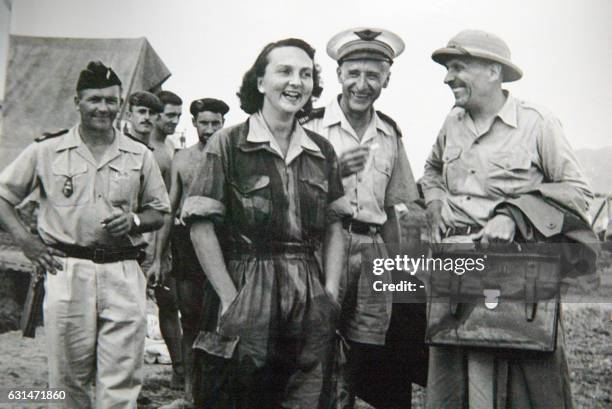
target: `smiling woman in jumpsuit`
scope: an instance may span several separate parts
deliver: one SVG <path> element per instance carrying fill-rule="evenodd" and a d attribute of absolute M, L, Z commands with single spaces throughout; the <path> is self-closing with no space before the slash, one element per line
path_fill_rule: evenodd
<path fill-rule="evenodd" d="M 293 408 L 312 409 L 326 407 L 330 398 L 330 387 L 323 382 L 330 368 L 332 343 L 339 307 L 337 300 L 339 278 L 345 256 L 340 222 L 352 212 L 343 192 L 337 159 L 332 146 L 320 136 L 301 127 L 295 116 L 312 108 L 311 97 L 320 95 L 318 74 L 314 66 L 314 50 L 302 40 L 288 39 L 266 45 L 244 77 L 239 94 L 242 109 L 250 115 L 246 122 L 224 129 L 213 135 L 206 148 L 182 212 L 182 219 L 191 226 L 191 236 L 199 259 L 210 284 L 204 302 L 205 318 L 195 345 L 194 399 L 197 407 L 256 409 Z M 318 264 L 313 252 L 322 245 L 324 262 Z"/>

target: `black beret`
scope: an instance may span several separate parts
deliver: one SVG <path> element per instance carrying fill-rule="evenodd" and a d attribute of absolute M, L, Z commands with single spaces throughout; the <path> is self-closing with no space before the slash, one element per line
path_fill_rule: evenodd
<path fill-rule="evenodd" d="M 145 91 L 138 91 L 131 94 L 128 98 L 128 102 L 130 107 L 137 106 L 143 106 L 148 108 L 155 113 L 161 113 L 163 110 L 163 105 L 159 98 L 155 94 Z"/>
<path fill-rule="evenodd" d="M 79 91 L 84 89 L 93 88 L 97 89 L 110 87 L 116 85 L 121 86 L 121 82 L 115 72 L 111 68 L 106 66 L 100 61 L 91 61 L 87 66 L 87 68 L 81 72 L 77 83 L 76 90 Z"/>
<path fill-rule="evenodd" d="M 190 113 L 195 117 L 201 112 L 208 111 L 225 115 L 229 110 L 229 106 L 224 102 L 220 100 L 212 98 L 204 98 L 195 100 L 191 103 L 190 108 Z"/>

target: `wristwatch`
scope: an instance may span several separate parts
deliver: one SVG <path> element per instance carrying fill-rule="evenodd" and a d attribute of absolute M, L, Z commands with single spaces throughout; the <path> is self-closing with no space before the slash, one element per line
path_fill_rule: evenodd
<path fill-rule="evenodd" d="M 136 213 L 132 212 L 131 212 L 133 223 L 133 224 L 135 227 L 139 227 L 141 225 L 141 221 L 139 217 Z"/>

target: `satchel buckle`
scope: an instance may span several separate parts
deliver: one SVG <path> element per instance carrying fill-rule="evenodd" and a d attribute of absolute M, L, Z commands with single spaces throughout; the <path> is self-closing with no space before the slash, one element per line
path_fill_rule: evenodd
<path fill-rule="evenodd" d="M 487 309 L 492 310 L 496 308 L 499 304 L 499 297 L 501 294 L 501 290 L 496 288 L 491 288 L 493 289 L 485 289 L 483 290 L 483 294 L 485 298 L 484 302 Z"/>

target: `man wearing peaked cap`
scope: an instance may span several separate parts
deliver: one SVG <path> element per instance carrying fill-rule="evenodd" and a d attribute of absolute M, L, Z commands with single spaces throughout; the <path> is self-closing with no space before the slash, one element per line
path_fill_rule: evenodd
<path fill-rule="evenodd" d="M 192 122 L 197 131 L 199 140 L 195 145 L 177 152 L 172 161 L 171 172 L 171 186 L 169 194 L 171 205 L 171 215 L 165 219 L 164 227 L 160 230 L 159 235 L 160 254 L 167 250 L 169 240 L 172 256 L 172 275 L 176 282 L 178 303 L 181 315 L 181 321 L 183 333 L 182 340 L 182 348 L 185 377 L 185 396 L 161 408 L 166 409 L 187 408 L 192 407 L 193 397 L 192 388 L 193 372 L 193 353 L 192 345 L 198 334 L 202 314 L 209 311 L 202 311 L 203 294 L 205 283 L 205 276 L 197 257 L 190 236 L 190 230 L 188 226 L 174 223 L 174 216 L 179 215 L 183 204 L 188 195 L 190 185 L 198 164 L 201 160 L 206 143 L 215 132 L 223 128 L 224 122 L 224 116 L 229 110 L 229 106 L 223 101 L 212 98 L 204 98 L 192 101 L 189 111 L 192 115 Z"/>
<path fill-rule="evenodd" d="M 0 175 L 0 222 L 5 230 L 10 232 L 32 263 L 45 272 L 44 320 L 49 372 L 49 387 L 67 392 L 61 407 L 71 409 L 89 408 L 93 406 L 89 390 L 96 381 L 95 408 L 134 408 L 141 386 L 146 320 L 145 279 L 137 261 L 145 244 L 141 233 L 161 227 L 164 214 L 169 211 L 169 202 L 159 170 L 149 149 L 114 129 L 113 123 L 121 105 L 120 80 L 111 68 L 100 62 L 90 62 L 80 75 L 76 88 L 75 105 L 81 121 L 69 130 L 45 135 L 29 146 Z M 16 218 L 14 207 L 35 188 L 40 188 L 40 209 L 38 219 L 38 236 L 31 236 Z"/>
<path fill-rule="evenodd" d="M 353 60 L 373 60 L 386 61 L 391 65 L 394 59 L 402 53 L 405 46 L 400 37 L 388 30 L 383 30 L 367 28 L 356 28 L 341 32 L 334 36 L 328 43 L 327 48 L 327 52 L 329 56 L 340 64 L 344 61 Z"/>
<path fill-rule="evenodd" d="M 484 247 L 490 243 L 531 242 L 555 241 L 559 247 L 569 237 L 585 246 L 580 249 L 589 265 L 594 265 L 596 254 L 591 244 L 597 241 L 588 224 L 587 208 L 593 196 L 578 162 L 558 120 L 548 112 L 530 103 L 518 99 L 502 88 L 502 84 L 520 79 L 523 71 L 512 61 L 510 50 L 506 43 L 496 35 L 478 30 L 465 30 L 453 37 L 446 46 L 433 52 L 432 59 L 448 69 L 444 81 L 452 90 L 455 102 L 439 133 L 425 167 L 421 183 L 427 207 L 431 243 L 480 241 Z M 521 350 L 510 356 L 487 349 L 431 346 L 427 398 L 427 409 L 491 408 L 558 409 L 572 408 L 568 369 L 564 351 L 563 330 L 559 327 L 555 352 L 525 355 Z M 566 255 L 562 259 L 562 274 L 573 272 L 568 266 L 578 262 Z M 578 274 L 593 273 L 588 268 Z M 485 334 L 490 328 L 482 328 Z"/>
<path fill-rule="evenodd" d="M 386 366 L 392 354 L 385 343 L 392 312 L 392 294 L 388 292 L 376 292 L 373 288 L 373 275 L 361 274 L 362 250 L 367 247 L 376 248 L 378 258 L 388 257 L 384 243 L 397 244 L 401 238 L 396 208 L 418 198 L 416 186 L 406 154 L 398 125 L 389 117 L 374 109 L 374 103 L 389 83 L 391 65 L 404 49 L 404 43 L 397 35 L 387 30 L 372 28 L 353 28 L 335 35 L 326 46 L 329 56 L 338 62 L 337 75 L 343 92 L 326 107 L 313 110 L 303 121 L 305 127 L 322 135 L 331 142 L 339 158 L 345 194 L 352 206 L 353 220 L 346 223 L 344 233 L 348 246 L 348 269 L 344 273 L 336 295 L 343 306 L 344 313 L 340 325 L 340 332 L 349 341 L 348 361 L 335 376 L 340 378 L 339 383 L 348 386 L 348 390 L 338 395 L 338 407 L 353 407 L 355 394 L 378 408 L 410 407 L 410 377 Z M 389 272 L 375 279 L 388 283 L 392 280 Z M 404 371 L 414 366 L 410 363 L 399 369 Z M 390 375 L 384 379 L 379 375 L 384 372 Z M 389 370 L 380 370 L 381 364 Z"/>

